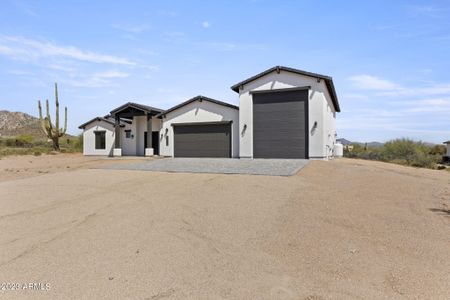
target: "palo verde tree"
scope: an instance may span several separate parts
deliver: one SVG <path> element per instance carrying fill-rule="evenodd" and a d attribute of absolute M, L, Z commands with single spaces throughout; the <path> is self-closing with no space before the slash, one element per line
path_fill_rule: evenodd
<path fill-rule="evenodd" d="M 55 83 L 55 104 L 56 108 L 55 125 L 52 124 L 50 116 L 49 103 L 48 98 L 46 101 L 46 116 L 44 119 L 42 113 L 41 101 L 39 99 L 38 101 L 39 117 L 42 128 L 47 138 L 52 140 L 53 146 L 53 150 L 58 151 L 60 150 L 59 143 L 59 138 L 64 136 L 66 132 L 67 126 L 67 107 L 65 107 L 65 113 L 64 128 L 59 128 L 59 105 L 58 94 L 57 83 Z"/>

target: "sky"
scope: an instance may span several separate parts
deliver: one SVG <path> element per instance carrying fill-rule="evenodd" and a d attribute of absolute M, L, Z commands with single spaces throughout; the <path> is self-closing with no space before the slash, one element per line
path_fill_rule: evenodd
<path fill-rule="evenodd" d="M 54 104 L 54 82 L 58 82 L 60 105 L 68 107 L 68 133 L 79 134 L 78 126 L 94 117 L 104 115 L 121 104 L 131 101 L 166 109 L 199 94 L 235 104 L 239 102 L 238 94 L 229 89 L 232 85 L 276 65 L 281 65 L 331 76 L 334 82 L 342 112 L 337 114 L 337 137 L 363 142 L 388 140 L 403 137 L 437 143 L 450 140 L 450 1 L 282 1 L 249 0 L 237 1 L 61 1 L 3 0 L 0 4 L 0 109 L 25 112 L 37 116 L 37 100 L 49 99 L 52 108 Z"/>

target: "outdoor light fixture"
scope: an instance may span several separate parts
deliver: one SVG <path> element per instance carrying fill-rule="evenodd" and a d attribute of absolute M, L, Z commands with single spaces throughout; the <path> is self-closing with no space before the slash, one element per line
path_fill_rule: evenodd
<path fill-rule="evenodd" d="M 313 125 L 313 129 L 316 129 L 318 125 L 317 121 L 315 121 Z"/>
<path fill-rule="evenodd" d="M 245 132 L 247 128 L 247 124 L 244 124 L 243 127 L 241 134 L 241 136 L 244 136 Z"/>

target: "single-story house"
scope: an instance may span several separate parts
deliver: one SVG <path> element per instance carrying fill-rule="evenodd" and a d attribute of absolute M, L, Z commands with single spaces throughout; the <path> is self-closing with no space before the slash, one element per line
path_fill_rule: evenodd
<path fill-rule="evenodd" d="M 83 129 L 84 155 L 111 155 L 116 156 L 129 155 L 146 156 L 157 155 L 175 157 L 210 157 L 327 159 L 333 155 L 333 147 L 336 141 L 336 114 L 340 109 L 334 85 L 331 77 L 280 66 L 276 66 L 234 85 L 230 88 L 239 94 L 239 106 L 202 96 L 197 96 L 171 108 L 164 110 L 141 104 L 129 102 L 111 111 L 109 115 L 95 118 L 83 124 L 79 128 Z"/>

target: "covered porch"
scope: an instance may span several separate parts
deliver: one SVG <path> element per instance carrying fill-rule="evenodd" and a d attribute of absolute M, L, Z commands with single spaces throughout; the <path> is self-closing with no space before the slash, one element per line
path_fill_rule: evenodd
<path fill-rule="evenodd" d="M 136 103 L 129 102 L 111 111 L 111 115 L 114 119 L 115 136 L 113 156 L 151 156 L 159 154 L 159 132 L 161 128 L 161 119 L 154 117 L 164 110 Z M 121 124 L 125 124 L 125 126 L 120 126 Z"/>

